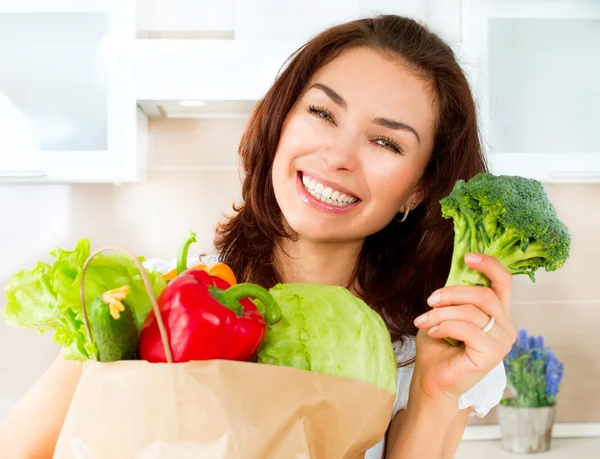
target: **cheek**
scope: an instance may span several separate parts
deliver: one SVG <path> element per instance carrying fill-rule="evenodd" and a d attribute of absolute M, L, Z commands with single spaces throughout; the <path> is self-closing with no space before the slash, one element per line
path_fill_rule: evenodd
<path fill-rule="evenodd" d="M 276 198 L 281 206 L 286 192 L 286 186 L 289 187 L 291 180 L 295 175 L 295 161 L 298 156 L 302 156 L 303 152 L 306 148 L 306 144 L 303 125 L 296 117 L 291 117 L 283 126 L 280 137 L 272 168 L 272 178 L 273 186 Z"/>
<path fill-rule="evenodd" d="M 295 175 L 296 165 L 296 159 L 317 153 L 326 140 L 325 135 L 319 125 L 309 118 L 300 113 L 295 113 L 287 120 L 282 129 L 276 154 L 274 159 L 273 168 L 274 181 L 281 181 Z"/>
<path fill-rule="evenodd" d="M 373 205 L 377 207 L 380 212 L 387 214 L 394 215 L 405 203 L 405 201 L 419 180 L 421 169 L 420 165 L 414 164 L 406 157 L 397 156 L 379 160 L 378 162 L 371 162 L 374 166 L 365 168 L 365 177 L 370 193 L 370 198 Z"/>
<path fill-rule="evenodd" d="M 282 130 L 279 148 L 288 155 L 294 157 L 315 152 L 323 141 L 323 127 L 307 116 L 300 113 L 291 117 L 289 121 Z"/>

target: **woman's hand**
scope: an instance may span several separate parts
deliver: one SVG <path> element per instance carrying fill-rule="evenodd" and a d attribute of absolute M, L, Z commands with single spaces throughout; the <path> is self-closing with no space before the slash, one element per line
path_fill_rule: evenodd
<path fill-rule="evenodd" d="M 428 301 L 433 309 L 415 319 L 415 324 L 419 329 L 416 342 L 417 349 L 415 368 L 411 389 L 411 395 L 422 401 L 455 401 L 483 378 L 486 374 L 500 363 L 511 348 L 516 339 L 516 331 L 510 320 L 510 304 L 512 276 L 495 258 L 481 254 L 468 254 L 465 261 L 469 267 L 486 275 L 491 281 L 491 287 L 467 286 L 453 286 L 445 287 L 433 292 Z M 453 338 L 464 343 L 458 346 L 452 346 L 442 338 Z M 492 316 L 495 320 L 493 327 L 487 332 L 483 331 Z"/>

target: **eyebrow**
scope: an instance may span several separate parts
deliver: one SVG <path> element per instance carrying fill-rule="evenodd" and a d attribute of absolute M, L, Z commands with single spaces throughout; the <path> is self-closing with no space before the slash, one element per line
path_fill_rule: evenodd
<path fill-rule="evenodd" d="M 319 83 L 315 83 L 308 89 L 315 88 L 322 90 L 326 95 L 332 99 L 332 101 L 344 109 L 347 109 L 347 103 L 339 94 L 329 87 L 323 84 Z"/>
<path fill-rule="evenodd" d="M 404 123 L 387 118 L 377 118 L 373 121 L 380 126 L 396 130 L 401 130 L 409 132 L 415 135 L 419 144 L 420 144 L 420 137 L 417 131 L 409 125 Z M 331 88 L 321 83 L 316 83 L 311 85 L 309 89 L 315 88 L 321 90 L 335 103 L 342 108 L 346 110 L 348 106 L 346 100 Z"/>
<path fill-rule="evenodd" d="M 397 130 L 402 130 L 413 133 L 416 137 L 419 144 L 420 144 L 420 137 L 416 130 L 407 124 L 390 119 L 386 118 L 377 118 L 373 121 L 377 124 L 381 126 Z"/>

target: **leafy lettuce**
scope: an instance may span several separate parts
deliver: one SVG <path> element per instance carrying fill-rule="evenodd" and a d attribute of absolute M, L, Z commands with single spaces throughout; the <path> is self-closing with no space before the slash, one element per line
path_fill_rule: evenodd
<path fill-rule="evenodd" d="M 381 317 L 365 303 L 345 288 L 314 283 L 287 283 L 274 286 L 270 291 L 280 306 L 283 318 L 277 323 L 269 326 L 266 337 L 258 353 L 258 362 L 268 364 L 286 366 L 338 376 L 361 380 L 396 394 L 397 363 L 389 331 Z"/>
<path fill-rule="evenodd" d="M 64 347 L 64 358 L 81 361 L 91 359 L 97 350 L 89 342 L 83 321 L 82 308 L 80 296 L 80 284 L 83 265 L 91 253 L 89 239 L 80 239 L 72 251 L 56 247 L 49 254 L 56 259 L 52 264 L 37 262 L 34 268 L 17 272 L 8 281 L 4 289 L 7 304 L 2 314 L 9 326 L 31 329 L 41 334 L 50 330 L 54 330 L 52 341 Z M 85 300 L 88 311 L 94 297 L 106 291 L 125 285 L 129 285 L 129 292 L 125 301 L 131 307 L 139 332 L 147 315 L 151 309 L 151 304 L 139 270 L 129 255 L 118 253 L 100 253 L 93 258 L 85 272 Z M 166 285 L 160 273 L 147 271 L 154 293 L 158 297 Z M 144 257 L 139 257 L 139 261 L 144 261 Z"/>

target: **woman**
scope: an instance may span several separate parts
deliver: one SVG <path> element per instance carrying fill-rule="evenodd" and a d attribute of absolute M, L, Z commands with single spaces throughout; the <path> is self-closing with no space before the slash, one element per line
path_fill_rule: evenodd
<path fill-rule="evenodd" d="M 238 279 L 271 286 L 277 282 L 317 282 L 345 286 L 382 315 L 396 344 L 399 367 L 398 393 L 389 430 L 383 441 L 367 452 L 367 458 L 399 458 L 453 458 L 470 412 L 481 416 L 499 401 L 506 383 L 501 361 L 515 340 L 516 333 L 509 319 L 511 276 L 495 259 L 471 253 L 465 263 L 491 278 L 491 288 L 468 286 L 444 287 L 453 248 L 453 223 L 440 217 L 439 201 L 458 179 L 467 179 L 486 169 L 479 143 L 474 105 L 468 85 L 448 46 L 417 23 L 394 15 L 349 22 L 321 33 L 298 51 L 254 112 L 240 145 L 244 168 L 243 205 L 219 229 L 215 240 L 219 259 L 232 267 Z M 79 376 L 78 365 L 59 358 L 4 423 L 0 444 L 13 443 L 20 457 L 48 458 L 51 453 Z M 450 336 L 465 343 L 455 348 L 442 339 Z"/>

